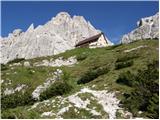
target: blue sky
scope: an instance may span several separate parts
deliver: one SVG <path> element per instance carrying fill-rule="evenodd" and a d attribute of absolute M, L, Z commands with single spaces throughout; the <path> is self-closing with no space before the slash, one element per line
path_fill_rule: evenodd
<path fill-rule="evenodd" d="M 153 15 L 157 12 L 158 12 L 158 5 L 159 3 L 155 1 L 138 1 L 128 2 L 130 1 L 120 2 L 110 2 L 106 1 L 100 2 L 79 2 L 81 1 L 75 2 L 37 2 L 30 1 L 26 2 L 2 2 L 1 7 L 2 16 L 1 27 L 2 27 L 1 36 L 8 36 L 8 34 L 12 32 L 14 29 L 19 28 L 23 30 L 24 31 L 29 27 L 31 23 L 34 23 L 35 27 L 39 25 L 43 25 L 44 24 L 59 12 L 64 11 L 68 12 L 71 16 L 75 15 L 79 15 L 84 16 L 85 19 L 91 22 L 92 25 L 96 28 L 102 30 L 111 41 L 115 43 L 118 43 L 120 39 L 124 34 L 129 32 L 135 28 L 136 28 L 136 23 L 140 18 Z"/>

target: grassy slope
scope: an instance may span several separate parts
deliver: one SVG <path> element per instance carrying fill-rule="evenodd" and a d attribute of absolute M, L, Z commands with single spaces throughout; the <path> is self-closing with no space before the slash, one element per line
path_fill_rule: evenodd
<path fill-rule="evenodd" d="M 120 91 L 121 93 L 125 92 L 129 92 L 133 89 L 127 86 L 118 84 L 115 82 L 118 77 L 118 75 L 122 72 L 129 70 L 132 72 L 136 73 L 138 69 L 142 69 L 146 68 L 147 63 L 151 62 L 154 60 L 158 60 L 158 50 L 155 48 L 158 48 L 158 41 L 156 40 L 148 40 L 146 41 L 140 41 L 125 45 L 120 45 L 102 48 L 91 49 L 87 48 L 79 48 L 65 52 L 55 56 L 51 56 L 38 58 L 27 60 L 31 63 L 38 62 L 36 61 L 41 61 L 44 59 L 48 59 L 52 58 L 55 59 L 61 56 L 65 58 L 67 58 L 71 56 L 78 56 L 84 54 L 86 55 L 86 59 L 79 61 L 80 62 L 72 67 L 70 67 L 64 66 L 59 68 L 67 72 L 71 77 L 70 82 L 74 87 L 74 89 L 69 94 L 75 93 L 75 92 L 80 90 L 81 87 L 96 85 L 94 89 L 99 90 L 107 89 L 113 91 Z M 16 88 L 17 84 L 25 84 L 29 87 L 27 89 L 31 92 L 39 85 L 43 83 L 47 78 L 51 76 L 51 72 L 52 74 L 56 68 L 50 67 L 34 67 L 28 68 L 21 66 L 14 66 L 10 67 L 8 63 L 7 65 L 8 69 L 3 71 L 2 72 L 2 79 L 6 81 L 2 84 L 2 92 L 6 87 L 9 88 Z M 94 80 L 90 82 L 83 85 L 77 85 L 77 80 L 87 71 L 92 68 L 97 68 L 102 66 L 107 66 L 110 70 L 108 73 L 100 76 Z M 26 109 L 30 106 L 26 107 L 19 107 L 12 109 L 10 109 L 10 113 L 7 114 L 13 114 L 13 113 L 20 118 L 34 118 L 38 117 L 41 112 L 42 114 L 42 110 L 40 113 L 33 111 L 35 112 L 26 112 Z M 115 63 L 117 59 L 117 58 L 124 57 L 126 56 L 138 56 L 137 58 L 133 58 L 133 60 L 134 64 L 130 67 L 125 68 L 117 70 L 115 70 Z M 124 53 L 124 50 L 126 50 L 140 46 L 141 45 L 145 45 L 148 47 L 144 48 L 138 49 L 129 53 Z M 6 86 L 5 84 L 9 81 L 7 80 L 12 80 L 12 84 Z M 121 94 L 117 94 L 117 98 L 121 99 L 122 95 Z M 68 118 L 69 115 L 65 114 L 63 118 Z M 84 110 L 81 114 L 85 114 Z M 86 113 L 88 116 L 89 119 L 89 115 Z M 34 73 L 31 71 L 35 71 Z M 23 63 L 24 61 L 20 62 Z M 3 110 L 2 113 L 3 115 Z"/>

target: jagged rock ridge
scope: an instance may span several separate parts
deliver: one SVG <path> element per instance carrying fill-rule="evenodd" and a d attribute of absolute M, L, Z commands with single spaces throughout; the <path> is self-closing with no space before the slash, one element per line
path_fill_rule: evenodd
<path fill-rule="evenodd" d="M 122 43 L 129 43 L 137 40 L 150 39 L 159 39 L 159 13 L 156 13 L 155 15 L 148 17 L 143 18 L 139 21 L 137 23 L 138 28 L 137 28 L 129 33 L 123 36 L 121 42 Z"/>
<path fill-rule="evenodd" d="M 5 38 L 1 38 L 0 43 L 1 41 L 1 63 L 6 63 L 17 58 L 22 58 L 29 59 L 44 56 L 46 56 L 58 54 L 67 50 L 73 49 L 78 42 L 84 39 L 92 36 L 97 34 L 101 32 L 100 30 L 97 30 L 88 22 L 81 16 L 75 16 L 71 17 L 68 13 L 64 12 L 60 12 L 60 13 L 55 16 L 57 17 L 54 17 L 48 22 L 44 25 L 40 25 L 35 28 L 33 24 L 30 25 L 26 32 L 22 32 L 22 30 L 21 29 L 17 29 L 12 32 L 14 33 L 7 35 L 9 36 Z M 107 39 L 108 45 L 112 43 Z"/>

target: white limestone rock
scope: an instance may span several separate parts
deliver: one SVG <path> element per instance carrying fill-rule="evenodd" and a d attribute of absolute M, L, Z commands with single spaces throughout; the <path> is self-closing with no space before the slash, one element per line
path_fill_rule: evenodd
<path fill-rule="evenodd" d="M 25 63 L 24 61 L 24 65 L 25 67 L 29 67 L 30 66 L 30 62 L 26 61 Z"/>
<path fill-rule="evenodd" d="M 48 60 L 42 60 L 42 62 L 36 62 L 35 61 L 34 66 L 48 66 L 55 67 L 66 66 L 70 66 L 76 64 L 77 62 L 76 56 L 72 56 L 67 59 L 63 59 L 63 57 L 60 57 L 56 59 L 53 61 L 52 59 Z"/>
<path fill-rule="evenodd" d="M 89 111 L 94 115 L 96 116 L 100 116 L 101 114 L 102 113 L 95 111 L 97 110 L 93 110 Z"/>
<path fill-rule="evenodd" d="M 139 40 L 150 39 L 159 39 L 159 13 L 157 13 L 153 16 L 143 18 L 139 21 L 137 23 L 138 28 L 137 28 L 129 33 L 124 35 L 122 38 L 121 43 L 128 43 Z"/>
<path fill-rule="evenodd" d="M 41 99 L 39 98 L 41 93 L 44 91 L 54 83 L 55 81 L 60 79 L 60 77 L 63 73 L 63 71 L 59 69 L 58 69 L 54 72 L 54 76 L 52 78 L 48 78 L 43 84 L 36 87 L 36 88 L 32 93 L 32 98 L 36 99 L 37 100 Z"/>
<path fill-rule="evenodd" d="M 74 104 L 74 106 L 78 108 L 82 108 L 86 110 L 91 111 L 92 115 L 93 114 L 99 115 L 99 112 L 95 113 L 95 111 L 88 108 L 88 107 L 86 106 L 90 104 L 90 100 L 86 99 L 88 100 L 83 101 L 78 95 L 78 94 L 83 93 L 89 93 L 93 95 L 94 97 L 98 102 L 98 104 L 101 104 L 105 112 L 109 115 L 109 119 L 115 119 L 116 117 L 116 113 L 119 108 L 120 110 L 119 103 L 120 101 L 116 98 L 115 93 L 109 92 L 106 90 L 99 91 L 88 89 L 90 88 L 82 88 L 84 89 L 80 89 L 82 90 L 72 95 L 67 97 L 68 101 L 73 104 Z"/>
<path fill-rule="evenodd" d="M 1 85 L 4 81 L 2 78 L 0 81 Z"/>
<path fill-rule="evenodd" d="M 120 109 L 116 112 L 120 113 L 122 118 L 129 119 L 133 119 L 133 116 L 131 112 L 125 111 L 124 109 Z"/>
<path fill-rule="evenodd" d="M 87 105 L 91 103 L 90 102 L 89 100 L 83 101 L 79 96 L 73 95 L 68 97 L 69 102 L 73 103 L 75 107 L 79 108 L 83 108 L 86 109 Z"/>
<path fill-rule="evenodd" d="M 18 35 L 19 37 L 22 32 L 22 30 L 20 29 L 15 29 L 13 32 L 13 36 L 17 37 Z"/>
<path fill-rule="evenodd" d="M 3 93 L 5 95 L 7 95 L 14 94 L 16 91 L 19 92 L 22 90 L 24 90 L 27 86 L 24 84 L 20 85 L 16 85 L 18 86 L 14 89 L 12 88 L 6 88 Z"/>
<path fill-rule="evenodd" d="M 94 90 L 87 88 L 89 87 L 84 87 L 79 91 L 75 93 L 65 97 L 66 96 L 58 96 L 50 100 L 48 100 L 36 103 L 27 110 L 35 109 L 39 109 L 40 107 L 38 106 L 45 106 L 45 109 L 47 105 L 48 106 L 56 107 L 57 109 L 56 111 L 44 112 L 44 114 L 40 117 L 56 115 L 55 116 L 55 118 L 63 118 L 64 113 L 69 112 L 70 108 L 74 108 L 74 110 L 78 115 L 80 111 L 80 109 L 83 109 L 95 116 L 102 116 L 102 112 L 96 109 L 98 107 L 95 105 L 92 106 L 92 104 L 93 100 L 98 102 L 97 103 L 97 104 L 102 106 L 104 111 L 105 113 L 106 111 L 106 115 L 104 119 L 112 119 L 116 119 L 116 114 L 117 112 L 122 113 L 123 116 L 126 116 L 126 118 L 131 117 L 132 117 L 132 114 L 131 114 L 123 109 L 124 108 L 119 107 L 120 103 L 118 102 L 120 102 L 116 97 L 116 93 L 114 92 L 110 92 L 107 90 Z M 80 95 L 85 93 L 88 93 L 92 95 L 86 99 L 82 99 Z M 82 118 L 85 117 L 87 116 L 82 116 Z M 51 115 L 49 114 L 54 113 Z M 108 117 L 109 114 L 109 118 Z"/>
<path fill-rule="evenodd" d="M 14 89 L 12 87 L 11 89 L 7 88 L 4 90 L 4 95 L 9 95 L 15 93 Z"/>
<path fill-rule="evenodd" d="M 41 117 L 46 117 L 55 115 L 56 114 L 51 111 L 48 112 L 45 112 L 41 114 Z"/>
<path fill-rule="evenodd" d="M 10 66 L 21 66 L 22 64 L 18 62 L 19 63 L 12 63 L 14 64 Z"/>
<path fill-rule="evenodd" d="M 68 106 L 63 108 L 59 110 L 60 111 L 56 114 L 59 116 L 60 115 L 64 115 L 62 114 L 68 111 L 70 107 L 73 107 L 70 105 Z"/>
<path fill-rule="evenodd" d="M 23 88 L 28 87 L 26 85 L 22 84 L 23 85 L 18 85 L 15 89 L 15 91 L 19 91 L 18 92 L 22 90 Z"/>
<path fill-rule="evenodd" d="M 96 96 L 96 98 L 98 102 L 98 103 L 102 105 L 105 112 L 108 113 L 109 117 L 109 119 L 115 119 L 116 117 L 116 112 L 119 108 L 120 110 L 119 105 L 118 107 L 120 101 L 115 97 L 115 93 L 111 93 L 105 90 L 99 91 L 97 91 L 91 90 L 87 88 L 85 88 L 81 89 L 82 94 L 83 93 L 88 92 L 86 93 L 91 93 L 95 98 Z"/>
<path fill-rule="evenodd" d="M 74 49 L 76 44 L 80 41 L 95 35 L 101 32 L 102 31 L 97 30 L 87 21 L 81 16 L 75 16 L 71 17 L 68 13 L 64 12 L 61 12 L 58 14 L 45 24 L 44 25 L 40 25 L 34 29 L 34 25 L 32 23 L 25 33 L 20 30 L 16 30 L 7 37 L 3 38 L 0 39 L 1 51 L 2 55 L 1 53 L 0 59 L 1 57 L 1 63 L 6 64 L 7 62 L 17 58 L 22 58 L 29 59 L 38 57 L 47 56 L 58 54 L 66 51 L 67 50 Z M 108 40 L 109 44 L 111 43 Z"/>

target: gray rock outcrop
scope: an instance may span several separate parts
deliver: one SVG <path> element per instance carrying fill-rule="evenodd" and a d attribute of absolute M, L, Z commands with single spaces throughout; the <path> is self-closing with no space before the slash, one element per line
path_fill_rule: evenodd
<path fill-rule="evenodd" d="M 97 34 L 101 32 L 100 30 L 97 30 L 88 22 L 81 16 L 75 16 L 71 17 L 68 13 L 65 12 L 61 12 L 58 14 L 45 24 L 44 25 L 40 25 L 35 28 L 33 24 L 31 24 L 29 28 L 25 31 L 27 32 L 22 32 L 22 30 L 18 29 L 14 30 L 13 33 L 8 35 L 8 37 L 2 38 L 0 38 L 1 52 L 2 53 L 0 57 L 1 59 L 1 63 L 5 64 L 9 61 L 13 60 L 17 58 L 22 58 L 29 59 L 38 57 L 47 56 L 58 54 L 71 49 L 75 48 L 75 45 L 80 41 Z M 107 38 L 108 44 L 111 44 L 109 40 Z"/>
<path fill-rule="evenodd" d="M 43 84 L 44 85 L 40 85 L 33 91 L 32 96 L 34 99 L 38 99 L 39 101 L 40 94 L 53 84 L 55 81 L 60 79 L 60 77 L 63 73 L 63 71 L 59 69 L 57 69 L 54 73 L 53 77 L 47 79 Z"/>
<path fill-rule="evenodd" d="M 122 43 L 129 43 L 137 40 L 152 39 L 159 39 L 159 13 L 157 13 L 153 16 L 143 18 L 139 21 L 137 23 L 138 28 L 137 28 L 129 33 L 123 36 L 121 42 Z"/>
<path fill-rule="evenodd" d="M 18 85 L 15 89 L 13 88 L 6 88 L 3 93 L 4 95 L 8 95 L 13 94 L 17 91 L 18 92 L 25 89 L 27 86 L 24 84 L 20 85 Z"/>
<path fill-rule="evenodd" d="M 49 60 L 42 60 L 41 62 L 37 62 L 32 65 L 35 66 L 48 66 L 55 67 L 66 66 L 70 66 L 70 67 L 75 64 L 77 63 L 77 61 L 76 56 L 72 56 L 72 57 L 67 58 L 69 59 L 63 59 L 63 57 L 60 57 L 54 60 L 54 62 L 51 58 L 49 62 Z"/>

